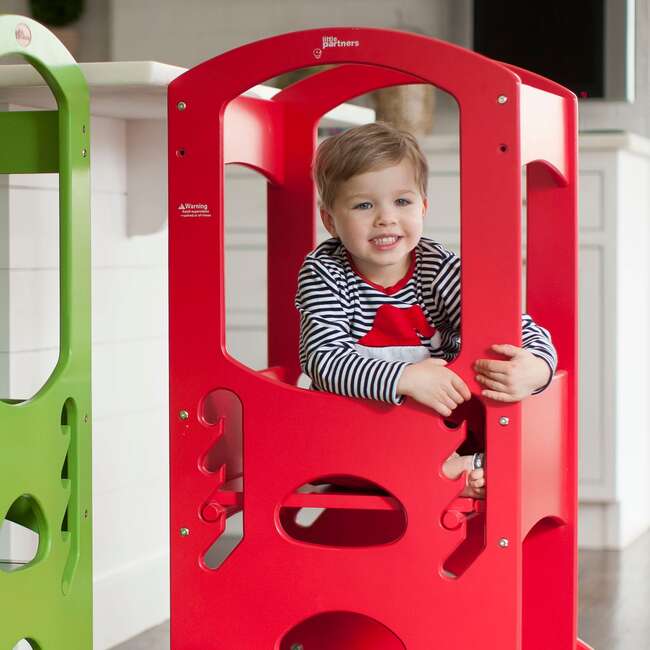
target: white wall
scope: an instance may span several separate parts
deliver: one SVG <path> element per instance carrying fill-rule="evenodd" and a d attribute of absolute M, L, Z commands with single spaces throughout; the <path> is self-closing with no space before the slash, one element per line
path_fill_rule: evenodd
<path fill-rule="evenodd" d="M 76 25 L 79 31 L 79 49 L 75 56 L 77 60 L 86 62 L 95 61 L 109 61 L 109 2 L 105 0 L 84 0 L 85 8 L 83 15 Z M 0 13 L 6 13 L 30 16 L 29 0 L 0 0 Z"/>
<path fill-rule="evenodd" d="M 239 2 L 212 2 L 204 0 L 186 0 L 181 3 L 171 0 L 111 0 L 111 54 L 114 60 L 136 60 L 145 58 L 188 67 L 242 44 L 272 35 L 297 30 L 324 26 L 361 25 L 376 27 L 417 28 L 427 34 L 442 37 L 447 33 L 453 3 L 449 1 L 413 0 L 331 0 L 327 2 L 306 2 L 302 0 L 243 0 Z"/>
<path fill-rule="evenodd" d="M 360 25 L 405 28 L 416 27 L 424 33 L 469 47 L 471 43 L 471 0 L 333 0 L 327 3 L 298 0 L 244 0 L 238 3 L 188 0 L 180 4 L 174 0 L 111 0 L 110 29 L 110 55 L 115 60 L 132 60 L 151 59 L 189 67 L 233 47 L 270 35 L 298 29 L 334 25 Z M 650 13 L 650 0 L 636 0 L 636 99 L 634 103 L 594 100 L 580 102 L 580 129 L 585 130 L 621 129 L 650 137 L 650 68 L 648 64 Z M 456 127 L 453 110 L 448 111 L 449 103 L 440 97 L 437 111 L 435 132 L 453 132 Z"/>
<path fill-rule="evenodd" d="M 145 151 L 140 146 L 150 124 L 105 118 L 92 119 L 93 173 L 92 232 L 93 240 L 93 453 L 95 649 L 107 648 L 168 617 L 168 435 L 167 412 L 168 379 L 167 362 L 167 235 L 164 223 L 165 194 L 156 175 L 144 178 L 129 168 L 142 169 L 139 159 L 145 155 L 165 168 L 165 133 L 160 121 Z M 131 188 L 143 183 L 153 200 L 148 204 L 130 199 Z M 157 214 L 162 209 L 157 228 L 152 228 L 149 213 Z"/>

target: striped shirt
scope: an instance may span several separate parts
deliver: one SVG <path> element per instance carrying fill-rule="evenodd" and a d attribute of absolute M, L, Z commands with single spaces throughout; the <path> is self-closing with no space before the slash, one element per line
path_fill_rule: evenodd
<path fill-rule="evenodd" d="M 458 256 L 432 240 L 422 237 L 415 249 L 410 268 L 405 277 L 393 287 L 382 288 L 361 277 L 351 264 L 347 252 L 338 239 L 328 239 L 307 256 L 301 268 L 295 304 L 300 313 L 300 359 L 302 370 L 312 379 L 312 388 L 348 396 L 372 399 L 398 404 L 404 399 L 396 390 L 402 371 L 408 364 L 430 357 L 453 360 L 460 351 L 460 260 Z M 522 314 L 522 346 L 546 361 L 554 373 L 558 362 L 549 332 L 535 323 L 529 315 Z"/>

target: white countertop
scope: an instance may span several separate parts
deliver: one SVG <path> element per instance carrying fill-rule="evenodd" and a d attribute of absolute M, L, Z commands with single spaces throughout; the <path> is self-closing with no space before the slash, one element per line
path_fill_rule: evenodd
<path fill-rule="evenodd" d="M 164 119 L 166 115 L 166 89 L 170 82 L 186 71 L 186 68 L 150 61 L 134 62 L 114 62 L 80 63 L 80 67 L 88 82 L 91 96 L 91 115 L 129 119 Z M 51 92 L 40 75 L 30 64 L 0 65 L 0 103 L 37 108 L 56 108 Z M 374 120 L 374 110 L 349 104 L 343 104 L 325 115 L 323 125 L 332 126 L 369 123 Z M 279 89 L 261 85 L 253 88 L 249 93 L 265 98 L 271 98 Z"/>
<path fill-rule="evenodd" d="M 135 62 L 103 62 L 79 64 L 88 82 L 91 95 L 91 111 L 92 115 L 129 119 L 166 119 L 166 88 L 171 81 L 184 72 L 186 68 L 150 61 Z M 30 64 L 16 65 L 0 65 L 0 103 L 37 108 L 56 108 L 50 91 L 36 70 Z M 637 134 L 623 131 L 594 131 L 580 133 L 579 141 L 581 150 L 611 150 L 622 149 L 641 155 L 650 157 L 650 140 Z M 375 119 L 374 110 L 349 104 L 343 104 L 327 114 L 323 123 L 327 126 L 341 126 L 368 123 Z M 457 151 L 458 139 L 454 133 L 424 137 L 423 142 L 427 151 Z M 262 85 L 253 88 L 250 92 L 264 98 L 271 98 L 279 90 Z"/>

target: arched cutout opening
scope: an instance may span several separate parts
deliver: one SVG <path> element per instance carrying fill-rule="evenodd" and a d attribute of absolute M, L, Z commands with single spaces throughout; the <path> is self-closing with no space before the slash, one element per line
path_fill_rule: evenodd
<path fill-rule="evenodd" d="M 528 198 L 527 185 L 528 165 L 523 165 L 522 170 L 522 200 L 521 223 L 522 254 L 521 257 L 522 262 L 521 275 L 521 307 L 522 313 L 526 313 L 528 308 L 527 291 L 527 252 L 528 230 Z"/>
<path fill-rule="evenodd" d="M 523 178 L 524 198 L 522 216 L 522 229 L 523 237 L 522 310 L 528 313 L 538 325 L 549 330 L 552 337 L 561 338 L 558 333 L 563 327 L 569 317 L 566 312 L 572 302 L 572 283 L 567 280 L 566 272 L 572 267 L 569 258 L 573 253 L 569 241 L 572 235 L 564 210 L 571 192 L 567 190 L 566 180 L 554 166 L 544 161 L 534 160 L 523 167 Z M 566 246 L 557 245 L 562 239 L 562 233 L 566 235 Z"/>
<path fill-rule="evenodd" d="M 61 414 L 61 428 L 62 434 L 68 438 L 68 448 L 62 465 L 60 475 L 63 488 L 71 495 L 73 487 L 73 482 L 76 478 L 75 473 L 77 447 L 76 430 L 76 407 L 73 399 L 70 398 L 64 403 Z M 70 498 L 63 517 L 61 525 L 61 531 L 66 533 L 70 531 Z"/>
<path fill-rule="evenodd" d="M 375 483 L 360 477 L 331 475 L 316 478 L 298 488 L 285 498 L 278 511 L 278 524 L 289 538 L 302 543 L 323 546 L 342 547 L 368 547 L 395 543 L 406 532 L 407 518 L 405 509 L 396 497 Z"/>
<path fill-rule="evenodd" d="M 297 319 L 293 303 L 299 263 L 309 251 L 308 236 L 298 236 L 295 247 L 304 249 L 278 259 L 267 259 L 271 232 L 266 232 L 265 211 L 281 206 L 271 218 L 271 230 L 276 223 L 287 229 L 284 238 L 289 240 L 301 224 L 290 212 L 297 204 L 307 232 L 311 218 L 316 220 L 316 244 L 330 237 L 314 213 L 313 204 L 305 198 L 308 193 L 303 181 L 311 184 L 311 156 L 305 153 L 311 146 L 312 133 L 301 133 L 299 119 L 294 126 L 298 143 L 296 159 L 287 164 L 291 167 L 290 182 L 285 196 L 285 178 L 277 178 L 269 185 L 268 207 L 266 203 L 267 183 L 263 182 L 252 192 L 256 173 L 240 165 L 228 165 L 226 172 L 226 261 L 227 348 L 230 354 L 253 369 L 289 364 L 292 383 L 297 343 L 292 335 L 286 335 L 286 322 L 291 322 L 292 333 Z M 436 96 L 445 95 L 446 101 L 440 102 L 441 111 L 436 113 L 434 131 L 439 138 L 422 140 L 422 144 L 430 165 L 429 179 L 430 193 L 435 198 L 425 223 L 424 234 L 457 253 L 460 245 L 459 234 L 460 199 L 458 134 L 459 112 L 455 99 L 436 88 Z M 274 122 L 276 110 L 258 111 L 250 106 L 242 108 L 242 116 L 236 116 L 231 104 L 226 111 L 225 136 L 226 159 L 260 169 L 276 156 L 286 157 L 284 134 L 273 130 L 274 124 L 259 125 L 258 119 Z M 373 121 L 372 110 L 361 113 L 346 108 L 335 116 L 332 110 L 319 122 L 319 135 L 332 135 L 353 125 Z M 331 68 L 346 68 L 348 77 L 353 71 L 359 79 L 357 66 L 318 66 L 297 70 L 268 82 L 282 87 L 317 72 L 327 74 L 340 72 Z M 265 292 L 269 279 L 275 288 L 288 293 L 281 298 L 282 308 L 274 311 Z M 290 274 L 281 273 L 282 279 L 278 284 L 264 271 L 278 265 L 292 269 Z M 343 99 L 347 103 L 371 104 L 368 93 L 357 83 L 360 95 Z M 229 134 L 229 126 L 236 132 L 245 123 L 250 126 L 239 144 Z M 460 277 L 450 298 L 450 308 L 458 313 Z M 335 83 L 315 77 L 306 80 L 312 85 L 301 90 L 309 95 L 319 83 Z M 434 91 L 428 84 L 402 84 L 396 90 L 423 88 Z M 262 135 L 271 139 L 258 149 L 250 143 Z M 390 79 L 402 82 L 410 77 L 392 70 Z M 446 355 L 456 355 L 460 349 L 460 340 L 457 336 L 451 350 Z M 265 98 L 273 97 L 273 92 L 263 93 L 260 86 L 250 89 Z M 282 165 L 265 173 L 281 176 L 284 169 Z M 283 99 L 268 102 L 281 109 Z M 310 382 L 303 377 L 299 385 L 306 388 Z M 267 335 L 271 337 L 268 351 L 264 350 Z M 366 65 L 361 67 L 365 71 L 381 69 Z M 425 101 L 424 112 L 433 110 Z M 268 152 L 269 145 L 274 152 L 272 157 Z M 367 82 L 366 86 L 372 88 L 374 83 Z M 281 372 L 274 377 L 284 378 Z"/>
<path fill-rule="evenodd" d="M 443 527 L 451 531 L 462 530 L 462 540 L 449 557 L 443 561 L 442 570 L 446 578 L 455 579 L 463 575 L 485 548 L 486 512 L 484 500 L 472 501 L 472 494 L 466 498 L 460 491 L 456 499 L 450 503 L 447 510 L 443 513 L 441 522 Z M 487 478 L 489 453 L 486 447 L 485 407 L 478 398 L 474 397 L 469 401 L 461 405 L 443 422 L 452 431 L 464 426 L 465 438 L 456 449 L 456 454 L 462 458 L 471 458 L 476 453 L 483 454 L 482 461 Z"/>
<path fill-rule="evenodd" d="M 216 570 L 220 568 L 241 542 L 243 538 L 243 512 L 239 511 L 234 513 L 226 518 L 224 531 L 210 546 L 203 556 L 202 561 L 203 565 L 209 569 Z"/>
<path fill-rule="evenodd" d="M 48 89 L 45 94 L 39 89 L 39 93 L 17 92 L 15 97 L 10 92 L 0 112 L 0 138 L 3 143 L 0 159 L 0 399 L 8 402 L 23 401 L 35 395 L 46 382 L 56 365 L 59 357 L 59 209 L 58 186 L 58 128 L 55 97 Z M 26 62 L 22 57 L 0 57 L 0 68 Z"/>
<path fill-rule="evenodd" d="M 322 612 L 303 621 L 287 632 L 282 639 L 279 646 L 280 650 L 358 650 L 406 650 L 406 646 L 395 633 L 386 626 L 375 619 L 362 614 L 346 611 Z"/>
<path fill-rule="evenodd" d="M 207 394 L 199 408 L 200 418 L 210 434 L 207 446 L 198 463 L 203 472 L 213 475 L 215 479 L 215 489 L 206 499 L 201 508 L 201 515 L 204 521 L 215 525 L 216 534 L 215 539 L 202 557 L 202 563 L 208 569 L 218 569 L 244 538 L 243 501 L 244 481 L 242 452 L 243 446 L 243 406 L 237 395 L 231 391 L 223 389 L 217 389 Z"/>
<path fill-rule="evenodd" d="M 14 646 L 13 650 L 41 650 L 41 646 L 32 639 L 22 639 Z"/>
<path fill-rule="evenodd" d="M 28 495 L 22 495 L 16 499 L 10 507 L 0 526 L 0 571 L 8 572 L 27 569 L 38 560 L 44 546 L 44 540 L 46 536 L 45 523 L 45 518 L 39 506 L 34 498 Z"/>
<path fill-rule="evenodd" d="M 575 529 L 556 518 L 546 517 L 535 524 L 525 537 L 522 547 L 522 602 L 523 642 L 530 646 L 560 647 L 563 639 L 569 638 L 576 632 L 571 627 L 571 618 L 563 615 L 574 606 L 574 561 Z M 544 606 L 540 606 L 539 593 L 545 593 Z M 548 625 L 549 620 L 555 621 L 553 625 Z"/>
<path fill-rule="evenodd" d="M 79 535 L 79 528 L 81 520 L 88 517 L 88 510 L 84 509 L 83 516 L 81 512 L 81 506 L 79 502 L 79 477 L 78 420 L 79 416 L 76 404 L 72 398 L 68 398 L 63 405 L 61 413 L 61 433 L 67 438 L 68 448 L 61 469 L 61 484 L 67 495 L 68 499 L 60 526 L 61 538 L 70 540 L 69 552 L 62 578 L 62 593 L 67 594 L 80 558 Z"/>
<path fill-rule="evenodd" d="M 253 369 L 259 370 L 267 367 L 267 210 L 267 199 L 268 181 L 263 175 L 244 165 L 228 164 L 225 170 L 224 213 L 225 241 L 226 347 L 230 355 Z"/>

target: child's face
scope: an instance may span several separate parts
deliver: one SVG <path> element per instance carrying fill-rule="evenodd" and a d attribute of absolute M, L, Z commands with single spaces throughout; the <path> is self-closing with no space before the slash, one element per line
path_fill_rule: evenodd
<path fill-rule="evenodd" d="M 422 234 L 423 218 L 427 208 L 427 199 L 421 196 L 416 180 L 413 165 L 407 158 L 397 164 L 356 175 L 342 184 L 331 211 L 321 209 L 321 217 L 326 228 L 331 235 L 339 238 L 351 257 L 359 272 L 374 283 L 388 287 L 398 282 L 406 273 L 410 264 L 410 254 L 417 244 Z"/>

